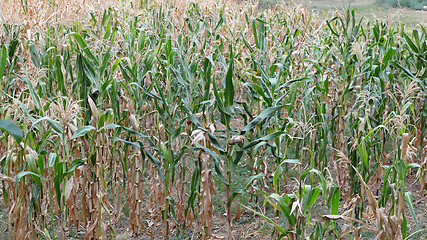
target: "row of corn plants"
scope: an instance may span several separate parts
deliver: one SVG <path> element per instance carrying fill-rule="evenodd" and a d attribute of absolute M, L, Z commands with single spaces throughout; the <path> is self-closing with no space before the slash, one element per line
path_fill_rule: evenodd
<path fill-rule="evenodd" d="M 123 10 L 112 7 L 87 13 L 83 21 L 76 21 L 72 24 L 49 24 L 29 38 L 26 26 L 3 23 L 0 35 L 0 169 L 2 207 L 7 213 L 7 233 L 10 239 L 59 239 L 76 236 L 89 239 L 108 239 L 118 237 L 115 228 L 128 208 L 127 224 L 132 235 L 163 239 L 196 237 L 207 239 L 216 236 L 212 229 L 212 221 L 223 218 L 227 239 L 235 239 L 233 227 L 246 213 L 272 225 L 271 238 L 306 239 L 375 237 L 379 239 L 425 238 L 425 218 L 419 219 L 416 199 L 425 197 L 427 157 L 426 109 L 427 101 L 427 35 L 424 25 L 412 31 L 402 26 L 392 27 L 382 22 L 355 21 L 354 10 L 338 11 L 327 21 L 298 5 L 285 4 L 263 11 L 250 2 L 238 4 L 225 1 L 192 2 L 158 1 L 123 1 Z M 419 191 L 411 192 L 407 185 L 419 186 Z M 26 1 L 22 9 L 31 8 Z M 241 169 L 248 173 L 242 178 Z"/>

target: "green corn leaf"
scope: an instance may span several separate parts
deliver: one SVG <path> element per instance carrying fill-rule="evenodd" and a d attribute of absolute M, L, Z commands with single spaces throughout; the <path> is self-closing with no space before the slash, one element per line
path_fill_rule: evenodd
<path fill-rule="evenodd" d="M 258 25 L 255 18 L 254 20 L 253 18 L 252 25 L 253 34 L 254 38 L 255 44 L 259 49 L 258 35 L 257 31 Z"/>
<path fill-rule="evenodd" d="M 264 100 L 267 104 L 268 106 L 272 106 L 273 102 L 272 98 L 270 96 L 266 96 L 266 95 L 263 89 L 259 85 L 252 83 L 248 82 L 243 85 L 249 87 L 257 92 Z"/>
<path fill-rule="evenodd" d="M 331 23 L 332 23 L 339 17 L 335 17 L 329 21 L 327 20 L 326 22 L 329 28 L 333 34 L 337 37 L 339 37 L 339 35 L 336 31 L 332 26 Z"/>
<path fill-rule="evenodd" d="M 304 213 L 307 212 L 307 211 L 309 207 L 309 203 L 311 202 L 312 192 L 312 186 L 310 185 L 307 185 L 303 186 L 303 188 L 304 193 L 303 194 L 303 203 Z"/>
<path fill-rule="evenodd" d="M 32 43 L 29 43 L 29 47 L 31 58 L 31 59 L 33 63 L 36 67 L 40 67 L 40 58 L 35 45 L 34 42 L 30 42 Z"/>
<path fill-rule="evenodd" d="M 255 140 L 249 143 L 240 149 L 243 151 L 255 146 L 260 143 L 266 141 L 268 141 L 275 138 L 281 136 L 279 135 L 285 134 L 285 132 L 280 131 L 276 132 L 275 132 L 268 135 Z"/>
<path fill-rule="evenodd" d="M 215 99 L 215 101 L 218 107 L 219 111 L 227 117 L 231 117 L 231 114 L 225 109 L 224 104 L 222 101 L 217 88 L 215 79 L 212 80 L 214 93 Z"/>
<path fill-rule="evenodd" d="M 390 64 L 395 67 L 400 69 L 404 72 L 410 77 L 413 79 L 414 78 L 415 78 L 413 74 L 409 71 L 411 70 L 405 68 L 398 63 L 393 61 L 390 61 Z"/>
<path fill-rule="evenodd" d="M 89 131 L 94 130 L 96 129 L 92 126 L 84 126 L 80 128 L 73 134 L 73 136 L 69 139 L 71 140 L 81 137 L 85 136 Z"/>
<path fill-rule="evenodd" d="M 99 79 L 101 79 L 104 75 L 111 57 L 111 47 L 110 47 L 105 55 L 104 54 L 103 60 L 100 67 L 99 72 Z"/>
<path fill-rule="evenodd" d="M 250 211 L 266 220 L 275 226 L 282 234 L 286 234 L 287 232 L 287 231 L 276 223 L 276 221 L 269 218 L 261 213 L 258 212 L 250 208 L 243 205 L 241 205 L 245 208 Z"/>
<path fill-rule="evenodd" d="M 20 77 L 23 82 L 27 85 L 30 92 L 30 94 L 34 102 L 36 108 L 41 110 L 42 109 L 39 96 L 38 95 L 36 91 L 36 90 L 31 82 L 28 77 Z"/>
<path fill-rule="evenodd" d="M 234 63 L 234 57 L 232 47 L 232 45 L 230 45 L 229 50 L 230 48 L 230 53 L 229 66 L 226 77 L 225 82 L 226 82 L 224 96 L 224 104 L 225 106 L 229 106 L 233 105 L 234 97 L 235 92 L 234 91 L 233 80 L 232 82 Z"/>
<path fill-rule="evenodd" d="M 338 213 L 339 204 L 340 196 L 340 189 L 339 187 L 335 187 L 335 191 L 331 191 L 331 193 L 333 193 L 332 199 L 331 210 L 331 214 L 333 215 L 337 215 Z"/>
<path fill-rule="evenodd" d="M 39 170 L 41 175 L 44 176 L 45 174 L 45 169 L 44 158 L 44 154 L 39 154 L 37 161 L 38 169 Z"/>
<path fill-rule="evenodd" d="M 49 168 L 53 167 L 56 162 L 58 158 L 58 155 L 55 153 L 50 153 L 48 157 L 48 166 Z"/>
<path fill-rule="evenodd" d="M 327 182 L 323 174 L 319 170 L 315 169 L 311 169 L 302 174 L 300 179 L 303 179 L 304 176 L 309 173 L 313 173 L 317 175 L 318 177 L 318 181 L 321 188 L 323 194 L 326 194 L 327 188 Z"/>
<path fill-rule="evenodd" d="M 204 87 L 204 91 L 203 100 L 205 101 L 209 100 L 210 88 L 212 82 L 212 78 L 211 73 L 212 72 L 213 60 L 210 58 L 206 57 L 204 60 L 203 69 L 203 76 L 205 83 Z"/>
<path fill-rule="evenodd" d="M 252 54 L 254 51 L 254 50 L 249 43 L 249 41 L 248 43 L 246 39 L 243 35 L 241 31 L 240 35 L 241 33 L 241 38 L 243 41 L 245 45 L 250 51 Z"/>
<path fill-rule="evenodd" d="M 413 51 L 416 53 L 419 53 L 419 49 L 417 47 L 407 34 L 403 31 L 401 32 L 403 33 L 401 33 L 405 39 L 407 44 L 408 44 L 408 45 L 412 50 Z"/>
<path fill-rule="evenodd" d="M 20 143 L 24 137 L 22 132 L 19 126 L 18 126 L 14 123 L 8 120 L 6 120 L 0 119 L 0 129 L 6 132 L 12 136 L 17 142 L 18 143 Z"/>
<path fill-rule="evenodd" d="M 230 206 L 237 196 L 246 192 L 242 189 L 238 189 L 234 191 L 231 195 L 228 201 L 227 202 L 226 206 Z"/>
<path fill-rule="evenodd" d="M 384 58 L 383 59 L 383 64 L 385 65 L 389 64 L 388 63 L 392 58 L 394 54 L 394 52 L 393 48 L 390 48 L 387 52 Z"/>
<path fill-rule="evenodd" d="M 144 93 L 145 94 L 154 99 L 158 100 L 162 100 L 162 98 L 158 96 L 157 95 L 147 91 L 148 90 L 142 87 L 137 83 L 133 82 L 132 82 L 128 85 L 139 87 L 137 88 L 141 89 Z"/>
<path fill-rule="evenodd" d="M 423 169 L 419 164 L 415 163 L 410 163 L 406 165 L 406 169 L 417 168 L 421 168 L 421 171 Z"/>
<path fill-rule="evenodd" d="M 207 133 L 212 143 L 221 153 L 225 153 L 218 140 L 210 131 L 206 129 L 200 121 L 198 117 L 193 113 L 192 112 L 189 107 L 188 104 L 179 105 L 181 106 L 179 107 L 185 112 L 188 114 L 189 120 L 191 120 L 193 124 L 194 124 L 200 129 Z"/>
<path fill-rule="evenodd" d="M 18 45 L 19 42 L 18 39 L 15 39 L 11 41 L 9 45 L 9 58 L 12 59 L 14 58 L 15 54 L 17 55 L 19 55 L 15 53 L 17 53 L 17 50 L 19 50 Z"/>
<path fill-rule="evenodd" d="M 64 76 L 62 70 L 62 66 L 61 57 L 59 56 L 58 55 L 55 59 L 54 71 L 55 73 L 57 84 L 57 86 L 62 93 L 62 94 L 66 94 L 66 86 Z"/>
<path fill-rule="evenodd" d="M 283 84 L 278 88 L 279 90 L 283 88 L 287 87 L 294 83 L 302 81 L 308 81 L 312 79 L 308 78 L 304 77 L 305 78 L 299 78 L 290 80 Z"/>
<path fill-rule="evenodd" d="M 268 199 L 272 198 L 276 200 L 278 204 L 278 206 L 280 210 L 285 216 L 288 220 L 291 225 L 294 226 L 295 226 L 296 222 L 296 219 L 293 213 L 291 216 L 291 209 L 284 199 L 279 195 L 275 193 L 274 193 L 270 195 L 269 196 L 265 201 L 265 203 Z"/>
<path fill-rule="evenodd" d="M 240 131 L 245 132 L 246 132 L 250 130 L 254 127 L 262 120 L 266 118 L 269 118 L 279 111 L 280 109 L 284 107 L 284 105 L 280 105 L 282 106 L 271 107 L 264 110 L 255 118 L 247 125 Z"/>
<path fill-rule="evenodd" d="M 387 130 L 386 126 L 382 125 L 379 125 L 377 126 L 370 131 L 362 140 L 359 144 L 359 148 L 366 140 L 367 139 L 373 134 L 378 132 L 381 128 L 385 128 Z"/>
<path fill-rule="evenodd" d="M 61 206 L 61 197 L 62 193 L 61 186 L 62 183 L 64 178 L 64 172 L 63 174 L 64 167 L 63 169 L 64 162 L 56 162 L 54 166 L 54 186 L 56 193 L 56 198 L 59 206 Z"/>
<path fill-rule="evenodd" d="M 248 180 L 247 185 L 246 183 L 245 189 L 249 189 L 248 188 L 252 183 L 252 182 L 257 179 L 261 179 L 266 176 L 262 173 L 260 173 L 254 176 L 251 176 Z"/>
<path fill-rule="evenodd" d="M 216 172 L 221 181 L 225 184 L 228 185 L 228 182 L 222 173 L 221 169 L 220 168 L 221 161 L 220 158 L 216 152 L 203 146 L 199 144 L 196 144 L 196 147 L 187 147 L 190 149 L 194 151 L 202 151 L 209 155 L 214 159 L 215 167 Z"/>
<path fill-rule="evenodd" d="M 167 198 L 166 196 L 166 200 L 169 200 L 171 205 L 171 208 L 172 216 L 175 222 L 178 223 L 178 219 L 176 215 L 175 206 L 176 204 L 174 198 L 172 196 L 168 196 Z"/>
<path fill-rule="evenodd" d="M 87 159 L 76 159 L 74 160 L 73 160 L 71 164 L 67 169 L 66 173 L 64 174 L 70 174 L 74 172 L 77 167 L 84 165 L 84 164 L 86 160 Z"/>
<path fill-rule="evenodd" d="M 112 72 L 116 71 L 116 70 L 121 62 L 122 60 L 122 58 L 121 58 L 119 59 L 118 59 L 114 62 L 112 66 L 111 71 Z"/>
<path fill-rule="evenodd" d="M 164 180 L 165 178 L 165 177 L 161 170 L 161 165 L 160 161 L 155 158 L 151 153 L 150 149 L 144 149 L 145 153 L 145 154 L 152 162 L 152 163 L 156 165 L 157 170 L 160 177 L 160 178 Z"/>
<path fill-rule="evenodd" d="M 26 154 L 26 158 L 29 170 L 33 173 L 38 175 L 40 174 L 38 170 L 36 161 L 35 157 L 31 154 Z M 40 178 L 37 177 L 33 175 L 33 177 L 32 175 L 34 181 L 37 185 L 41 186 Z"/>
<path fill-rule="evenodd" d="M 405 199 L 408 207 L 415 222 L 419 230 L 420 227 L 418 223 L 417 217 L 415 213 L 414 206 L 413 207 L 412 193 L 410 192 L 405 192 Z"/>
<path fill-rule="evenodd" d="M 310 194 L 309 205 L 309 210 L 311 210 L 311 209 L 317 200 L 320 193 L 320 189 L 318 188 L 314 188 L 311 195 Z"/>
<path fill-rule="evenodd" d="M 0 81 L 4 80 L 3 79 L 3 77 L 5 73 L 5 68 L 7 60 L 7 52 L 6 45 L 4 45 L 3 44 L 1 53 L 0 58 Z"/>
<path fill-rule="evenodd" d="M 117 137 L 109 137 L 110 140 L 123 142 L 126 145 L 131 146 L 136 148 L 140 148 L 140 147 L 139 143 L 135 142 L 133 142 L 127 141 Z"/>
<path fill-rule="evenodd" d="M 227 18 L 224 17 L 220 17 L 220 18 L 214 30 L 216 32 L 219 30 L 223 23 L 224 24 L 225 23 L 225 19 Z"/>
<path fill-rule="evenodd" d="M 412 32 L 412 35 L 415 40 L 416 45 L 419 50 L 421 48 L 420 39 L 420 38 L 418 30 L 414 29 Z M 422 39 L 423 41 L 426 39 Z"/>
<path fill-rule="evenodd" d="M 408 238 L 406 238 L 407 234 L 407 220 L 405 214 L 402 213 L 403 220 L 401 226 L 401 230 L 403 239 L 407 240 L 406 239 Z"/>
<path fill-rule="evenodd" d="M 31 175 L 41 179 L 44 180 L 48 180 L 48 179 L 38 174 L 34 173 L 30 171 L 23 171 L 21 172 L 16 175 L 15 184 L 17 186 L 22 178 L 27 175 Z"/>
<path fill-rule="evenodd" d="M 83 56 L 82 58 L 83 64 L 83 68 L 84 72 L 90 81 L 91 81 L 93 89 L 92 91 L 95 91 L 99 89 L 100 82 L 96 73 L 95 74 L 95 69 Z"/>
<path fill-rule="evenodd" d="M 147 138 L 150 136 L 144 135 L 132 129 L 124 127 L 120 127 L 129 133 L 132 134 L 136 135 L 143 138 Z"/>
<path fill-rule="evenodd" d="M 76 33 L 73 34 L 77 42 L 82 49 L 90 59 L 92 61 L 96 63 L 97 63 L 97 59 L 96 58 L 93 54 L 88 47 L 86 43 L 83 39 L 80 34 Z"/>
<path fill-rule="evenodd" d="M 39 119 L 38 119 L 35 121 L 33 123 L 31 127 L 32 128 L 40 122 L 44 120 L 47 120 L 50 125 L 57 133 L 62 134 L 63 134 L 63 129 L 59 124 L 59 123 L 55 121 L 48 117 L 43 117 Z"/>
<path fill-rule="evenodd" d="M 274 173 L 273 178 L 273 182 L 274 188 L 277 194 L 278 192 L 279 194 L 279 181 L 280 177 L 282 174 L 282 167 L 279 165 Z"/>
<path fill-rule="evenodd" d="M 368 157 L 367 151 L 364 140 L 359 146 L 359 150 L 360 158 L 362 162 L 365 167 L 366 170 L 370 169 L 369 168 Z"/>
<path fill-rule="evenodd" d="M 259 84 L 262 88 L 262 90 L 265 94 L 265 95 L 268 99 L 272 99 L 269 101 L 271 102 L 273 98 L 272 97 L 272 92 L 268 84 L 267 83 L 271 82 L 269 81 L 269 77 L 265 71 L 263 67 L 260 68 L 261 77 L 257 77 Z M 262 66 L 262 64 L 257 61 L 254 61 L 258 64 L 256 65 Z"/>

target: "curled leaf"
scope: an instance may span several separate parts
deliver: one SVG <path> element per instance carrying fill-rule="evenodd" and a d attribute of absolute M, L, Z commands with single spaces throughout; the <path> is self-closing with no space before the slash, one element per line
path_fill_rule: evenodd
<path fill-rule="evenodd" d="M 244 136 L 239 135 L 237 136 L 232 136 L 228 142 L 229 145 L 233 145 L 243 143 L 244 141 Z"/>

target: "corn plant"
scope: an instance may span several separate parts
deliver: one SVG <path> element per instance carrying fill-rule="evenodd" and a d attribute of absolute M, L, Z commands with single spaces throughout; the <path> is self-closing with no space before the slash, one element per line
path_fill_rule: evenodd
<path fill-rule="evenodd" d="M 426 59 L 427 49 L 425 25 L 409 30 L 403 25 L 394 26 L 382 21 L 356 20 L 355 10 L 338 10 L 324 17 L 293 3 L 278 4 L 272 9 L 244 1 L 153 1 L 113 0 L 78 4 L 72 1 L 49 2 L 10 0 L 1 3 L 2 24 L 0 34 L 0 166 L 1 194 L 7 216 L 7 233 L 11 239 L 57 239 L 68 238 L 117 239 L 116 223 L 125 222 L 131 235 L 165 239 L 198 237 L 205 239 L 219 237 L 213 221 L 221 220 L 228 239 L 242 237 L 232 226 L 249 217 L 273 225 L 271 238 L 306 239 L 375 237 L 379 239 L 424 238 L 423 219 L 418 213 L 427 185 L 426 110 Z M 419 192 L 411 191 L 414 181 L 421 187 Z"/>

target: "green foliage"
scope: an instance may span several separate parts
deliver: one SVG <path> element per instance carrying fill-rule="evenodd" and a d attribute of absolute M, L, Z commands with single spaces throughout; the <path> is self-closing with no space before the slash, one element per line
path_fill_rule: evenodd
<path fill-rule="evenodd" d="M 21 129 L 14 123 L 8 120 L 6 120 L 0 119 L 0 129 L 9 134 L 19 143 L 22 141 L 23 137 L 24 137 Z"/>

